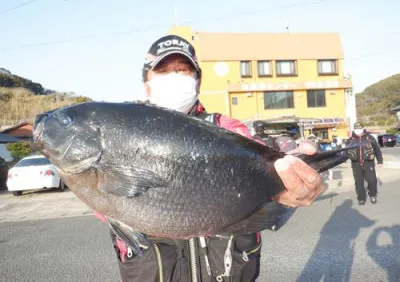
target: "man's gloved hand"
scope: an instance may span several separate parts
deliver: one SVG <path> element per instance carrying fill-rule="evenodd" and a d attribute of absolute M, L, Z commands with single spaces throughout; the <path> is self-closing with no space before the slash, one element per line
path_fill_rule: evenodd
<path fill-rule="evenodd" d="M 293 207 L 304 206 L 310 205 L 323 190 L 323 185 L 322 178 L 319 173 L 298 158 L 290 155 L 276 161 L 274 165 L 277 172 L 281 178 L 285 186 L 286 190 L 277 195 L 274 200 L 282 204 Z M 303 141 L 296 149 L 286 152 L 289 154 L 300 153 L 310 155 L 314 155 L 317 151 L 316 144 L 308 141 Z"/>

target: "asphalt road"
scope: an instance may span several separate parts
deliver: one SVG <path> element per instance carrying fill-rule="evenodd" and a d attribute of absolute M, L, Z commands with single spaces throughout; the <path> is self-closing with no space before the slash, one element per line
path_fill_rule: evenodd
<path fill-rule="evenodd" d="M 68 218 L 13 222 L 4 223 L 0 224 L 0 281 L 80 281 L 120 281 L 115 256 L 111 247 L 109 234 L 105 225 L 98 220 L 91 216 L 81 216 Z"/>
<path fill-rule="evenodd" d="M 323 196 L 311 206 L 295 210 L 285 225 L 278 232 L 264 231 L 260 281 L 400 281 L 400 224 L 398 202 L 400 198 L 400 190 L 397 183 L 386 183 L 380 187 L 379 201 L 377 205 L 373 205 L 368 202 L 366 206 L 357 206 L 354 197 L 354 192 L 332 193 Z M 0 281 L 119 281 L 116 259 L 111 247 L 107 227 L 92 216 L 81 216 L 76 217 L 0 223 Z"/>
<path fill-rule="evenodd" d="M 400 229 L 399 206 L 400 192 L 397 181 L 379 186 L 378 204 L 373 205 L 369 202 L 364 206 L 359 206 L 355 197 L 355 192 L 333 193 L 324 196 L 310 207 L 297 209 L 288 222 L 277 233 L 263 232 L 264 246 L 261 281 L 400 281 Z"/>
<path fill-rule="evenodd" d="M 398 147 L 385 147 L 381 148 L 381 150 L 384 156 L 385 155 L 390 155 L 400 160 L 400 146 L 396 146 Z"/>

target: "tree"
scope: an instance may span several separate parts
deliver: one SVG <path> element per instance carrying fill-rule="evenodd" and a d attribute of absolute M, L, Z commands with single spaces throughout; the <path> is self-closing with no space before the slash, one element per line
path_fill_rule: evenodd
<path fill-rule="evenodd" d="M 92 99 L 84 96 L 79 96 L 74 99 L 74 103 L 81 103 L 88 102 L 92 101 Z"/>
<path fill-rule="evenodd" d="M 20 142 L 10 143 L 7 146 L 8 151 L 10 151 L 10 153 L 14 161 L 18 161 L 23 158 L 31 154 L 32 152 L 32 147 L 31 142 L 27 141 L 18 141 Z"/>

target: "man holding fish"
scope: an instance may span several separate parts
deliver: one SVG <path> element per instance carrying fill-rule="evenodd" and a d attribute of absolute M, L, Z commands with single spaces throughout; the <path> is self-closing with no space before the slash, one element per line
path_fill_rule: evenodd
<path fill-rule="evenodd" d="M 143 79 L 145 90 L 151 104 L 156 105 L 196 116 L 206 115 L 214 123 L 229 130 L 247 137 L 252 138 L 246 126 L 238 121 L 221 115 L 207 115 L 198 98 L 201 80 L 201 70 L 196 59 L 194 47 L 183 38 L 173 35 L 168 35 L 154 42 L 148 52 L 143 69 Z M 288 156 L 275 162 L 275 167 L 285 183 L 287 191 L 277 195 L 276 200 L 286 205 L 292 206 L 309 205 L 322 190 L 322 184 L 319 174 L 300 160 L 293 157 Z M 243 235 L 236 237 L 233 251 L 239 254 L 245 251 L 249 253 L 247 261 L 240 262 L 232 272 L 236 274 L 233 281 L 254 281 L 258 276 L 260 260 L 261 238 L 259 232 L 248 235 Z M 120 268 L 123 281 L 130 281 L 130 276 L 136 276 L 135 281 L 154 281 L 147 276 L 157 272 L 156 256 L 153 256 L 154 260 L 152 269 L 143 270 L 141 257 L 135 262 L 135 258 L 125 263 L 120 260 Z M 229 240 L 223 238 L 213 238 L 209 240 L 207 248 L 216 252 L 215 258 L 221 260 L 215 264 L 222 268 L 224 254 Z M 315 153 L 315 147 L 305 142 L 298 150 L 309 155 Z M 117 236 L 113 236 L 114 246 L 118 248 L 123 243 L 119 242 Z M 189 271 L 185 275 L 175 281 L 182 281 L 188 280 Z M 190 249 L 189 243 L 182 242 L 176 246 L 185 249 L 185 244 Z M 166 281 L 175 276 L 172 272 L 167 274 Z M 175 256 L 173 265 L 183 259 Z M 199 259 L 199 264 L 206 264 Z M 180 271 L 186 272 L 180 266 Z M 189 265 L 190 259 L 185 264 Z M 146 262 L 149 266 L 152 263 Z M 131 269 L 125 266 L 130 265 Z M 142 272 L 142 276 L 137 275 Z"/>
<path fill-rule="evenodd" d="M 81 104 L 46 114 L 37 118 L 34 133 L 35 146 L 55 164 L 63 180 L 78 197 L 97 212 L 97 216 L 110 226 L 112 239 L 118 258 L 122 281 L 254 281 L 258 277 L 260 265 L 261 230 L 265 230 L 276 216 L 270 204 L 274 201 L 287 206 L 294 207 L 310 205 L 323 190 L 323 184 L 319 173 L 345 161 L 348 157 L 333 151 L 316 154 L 316 148 L 312 143 L 304 142 L 289 153 L 279 152 L 253 140 L 245 125 L 237 120 L 215 113 L 209 114 L 198 100 L 201 79 L 201 70 L 196 59 L 194 47 L 187 40 L 175 35 L 168 35 L 159 39 L 150 46 L 143 68 L 143 81 L 150 105 L 93 103 Z"/>

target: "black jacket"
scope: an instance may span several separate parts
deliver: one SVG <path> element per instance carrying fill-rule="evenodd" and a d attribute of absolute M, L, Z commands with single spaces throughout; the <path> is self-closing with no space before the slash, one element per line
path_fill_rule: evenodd
<path fill-rule="evenodd" d="M 262 134 L 258 133 L 253 136 L 254 139 L 257 139 L 261 141 L 267 145 L 268 147 L 273 148 L 277 150 L 280 150 L 279 146 L 274 138 L 266 134 L 260 133 Z"/>
<path fill-rule="evenodd" d="M 352 162 L 356 162 L 361 164 L 368 161 L 373 161 L 376 157 L 378 164 L 382 164 L 383 162 L 382 154 L 379 146 L 376 140 L 372 135 L 365 131 L 361 136 L 359 136 L 353 133 L 351 138 L 349 139 L 348 146 L 356 146 L 353 148 L 348 150 L 348 157 Z"/>

